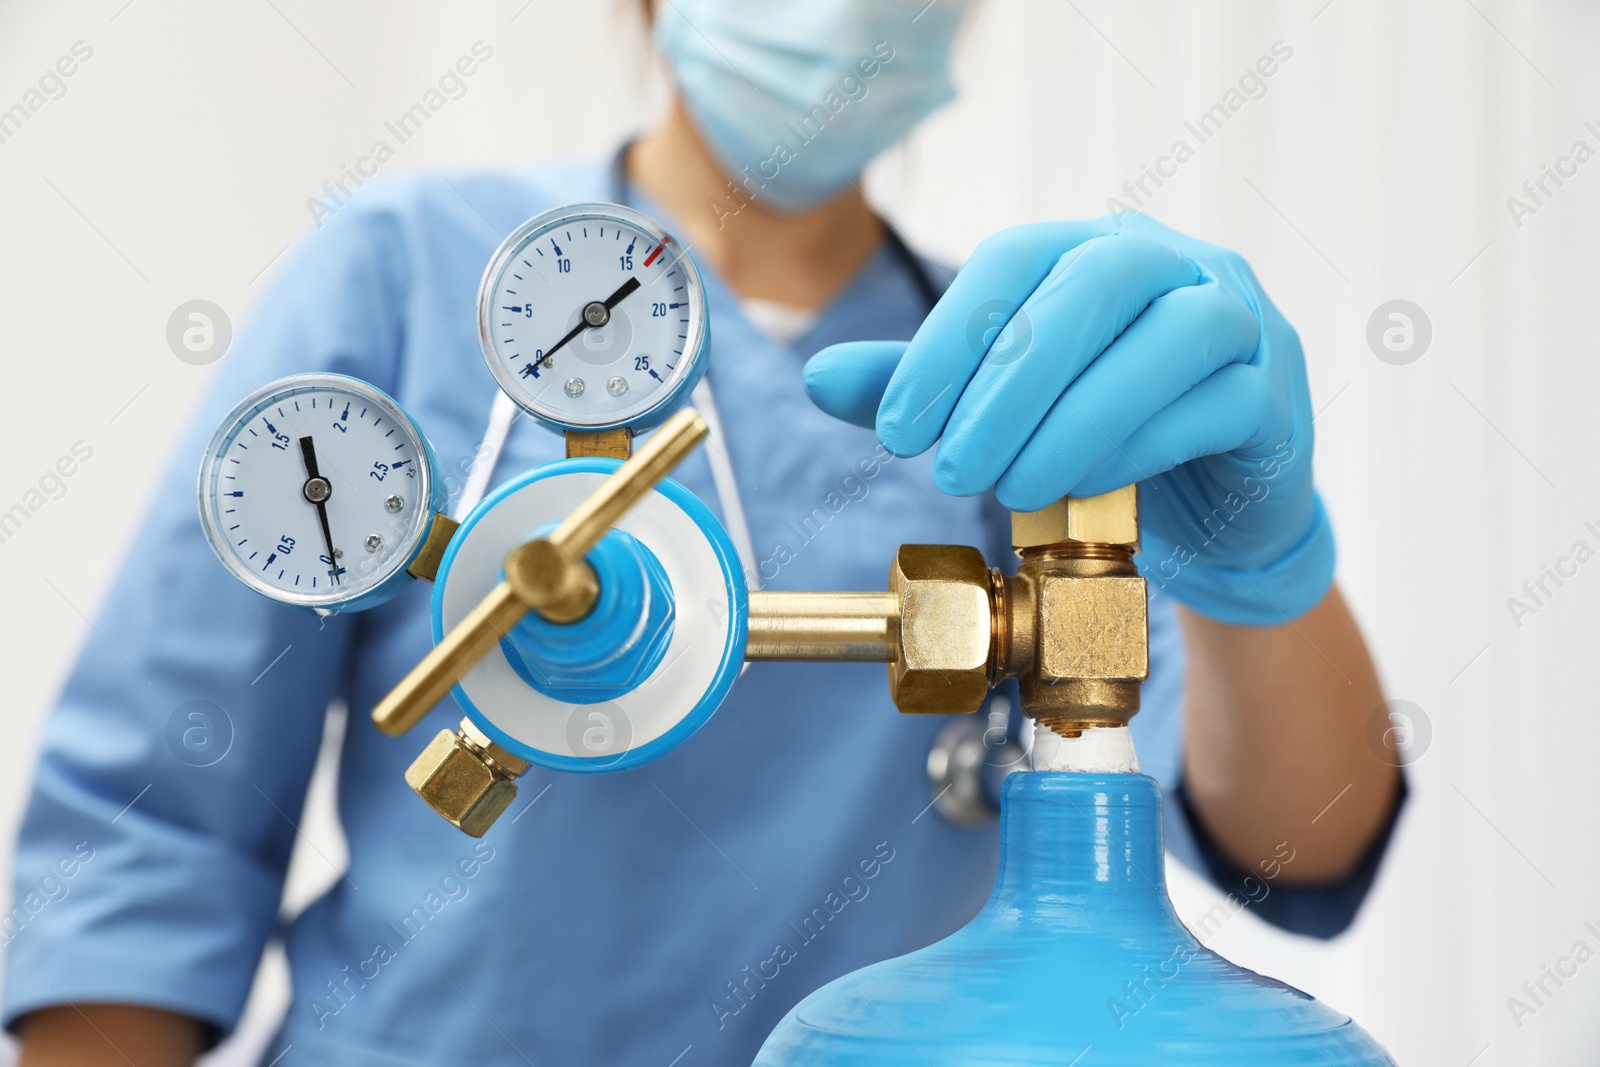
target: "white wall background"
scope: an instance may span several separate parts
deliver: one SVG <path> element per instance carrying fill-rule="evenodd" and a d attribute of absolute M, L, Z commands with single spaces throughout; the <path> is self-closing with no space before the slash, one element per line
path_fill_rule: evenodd
<path fill-rule="evenodd" d="M 1592 413 L 1600 396 L 1600 345 L 1594 332 L 1600 161 L 1590 163 L 1517 227 L 1505 200 L 1580 139 L 1600 150 L 1600 67 L 1593 60 L 1600 10 L 1576 0 L 1316 0 L 1120 5 L 1107 0 L 986 0 L 961 48 L 963 97 L 877 166 L 870 190 L 917 244 L 956 259 L 992 230 L 1019 221 L 1095 214 L 1280 39 L 1294 51 L 1267 87 L 1161 189 L 1149 210 L 1175 226 L 1243 250 L 1306 342 L 1319 418 L 1318 472 L 1341 538 L 1342 580 L 1375 645 L 1389 693 L 1423 709 L 1432 742 L 1414 747 L 1413 800 L 1376 893 L 1354 931 L 1330 946 L 1277 934 L 1247 915 L 1228 924 L 1213 947 L 1350 1010 L 1407 1065 L 1494 1067 L 1592 1062 L 1600 1041 L 1600 964 L 1585 967 L 1518 1028 L 1505 1001 L 1581 938 L 1600 916 L 1593 638 L 1600 629 L 1600 567 L 1582 569 L 1518 628 L 1505 601 L 1580 538 L 1600 547 L 1583 522 L 1600 519 Z M 499 165 L 604 152 L 652 114 L 659 89 L 623 0 L 473 0 L 466 2 L 203 0 L 0 1 L 0 108 L 11 105 L 78 40 L 94 55 L 0 152 L 0 510 L 19 500 L 77 439 L 95 454 L 0 553 L 0 640 L 8 692 L 0 773 L 0 826 L 14 827 L 28 783 L 36 728 L 85 632 L 179 429 L 171 416 L 198 395 L 210 372 L 175 359 L 163 335 L 178 303 L 205 297 L 241 322 L 309 217 L 305 203 L 480 38 L 496 50 L 467 91 L 400 151 L 390 170 L 438 163 Z M 1368 315 L 1394 297 L 1417 302 L 1432 322 L 1432 347 L 1410 366 L 1382 363 L 1364 340 Z M 316 892 L 341 853 L 322 781 L 305 823 L 318 848 L 298 857 L 291 898 Z M 241 1063 L 281 1002 L 281 968 L 269 963 L 248 1032 L 216 1060 Z M 1174 892 L 1185 915 L 1205 909 L 1209 891 L 1177 871 Z"/>

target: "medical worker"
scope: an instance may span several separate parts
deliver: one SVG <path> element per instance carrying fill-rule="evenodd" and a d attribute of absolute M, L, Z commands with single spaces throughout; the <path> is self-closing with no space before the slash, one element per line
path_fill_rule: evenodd
<path fill-rule="evenodd" d="M 1344 930 L 1369 887 L 1404 793 L 1392 756 L 1366 736 L 1382 697 L 1358 629 L 1333 583 L 1335 537 L 1312 480 L 1313 423 L 1301 342 L 1241 257 L 1140 216 L 1031 223 L 993 235 L 957 272 L 912 255 L 862 195 L 862 168 L 951 96 L 950 51 L 964 12 L 957 0 L 671 0 L 653 12 L 653 34 L 677 91 L 663 118 L 611 161 L 494 173 L 404 176 L 366 186 L 303 241 L 242 333 L 177 453 L 49 722 L 14 865 L 17 908 L 5 922 L 4 1023 L 21 1036 L 23 1065 L 186 1064 L 236 1026 L 267 940 L 281 937 L 293 972 L 287 1019 L 265 1056 L 283 1067 L 745 1064 L 789 1006 L 833 977 L 946 936 L 976 911 L 993 881 L 995 825 L 959 826 L 934 806 L 925 763 L 946 718 L 897 715 L 878 665 L 755 664 L 704 731 L 664 759 L 623 773 L 575 776 L 534 768 L 521 782 L 522 801 L 479 842 L 460 834 L 411 793 L 402 776 L 425 738 L 461 717 L 449 699 L 403 740 L 380 735 L 367 712 L 430 647 L 426 584 L 369 613 L 320 620 L 249 592 L 211 558 L 193 506 L 195 472 L 209 433 L 230 405 L 261 383 L 293 372 L 336 371 L 367 379 L 396 397 L 427 431 L 458 495 L 486 461 L 491 485 L 562 454 L 562 441 L 525 418 L 486 434 L 496 390 L 474 336 L 475 286 L 496 245 L 526 218 L 571 201 L 622 200 L 661 219 L 690 247 L 705 277 L 716 338 L 710 381 L 756 574 L 773 589 L 877 589 L 900 542 L 975 543 L 997 561 L 1009 552 L 1007 511 L 1140 483 L 1144 571 L 1150 580 L 1152 673 L 1133 730 L 1143 767 L 1165 786 L 1168 846 L 1265 920 L 1314 936 Z M 331 701 L 349 708 L 338 766 L 338 808 L 349 849 L 348 869 L 299 915 L 279 915 L 284 876 Z M 167 739 L 174 712 L 193 700 L 221 708 L 227 754 L 201 767 Z M 702 447 L 676 476 L 730 524 L 735 509 Z"/>

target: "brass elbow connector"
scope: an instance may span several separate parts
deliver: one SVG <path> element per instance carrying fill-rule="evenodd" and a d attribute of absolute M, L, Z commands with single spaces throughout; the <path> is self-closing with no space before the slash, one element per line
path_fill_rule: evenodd
<path fill-rule="evenodd" d="M 1094 498 L 1068 498 L 1038 512 L 1013 515 L 1013 547 L 1021 559 L 1017 574 L 998 583 L 996 660 L 1003 676 L 1018 678 L 1023 712 L 1069 738 L 1091 727 L 1125 726 L 1139 708 L 1140 684 L 1148 677 L 1148 619 L 1145 584 L 1132 561 L 1138 546 L 1137 487 L 1130 487 Z"/>

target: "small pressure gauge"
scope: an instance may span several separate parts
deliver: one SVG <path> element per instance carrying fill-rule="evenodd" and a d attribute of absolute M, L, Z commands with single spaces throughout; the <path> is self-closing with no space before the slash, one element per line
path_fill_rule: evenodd
<path fill-rule="evenodd" d="M 206 537 L 222 564 L 245 585 L 270 598 L 325 614 L 373 607 L 403 589 L 412 578 L 406 571 L 420 552 L 446 499 L 430 445 L 411 417 L 388 395 L 361 380 L 329 372 L 286 377 L 252 393 L 223 420 L 206 450 L 198 483 L 199 510 Z"/>
<path fill-rule="evenodd" d="M 646 429 L 664 420 L 688 395 L 703 374 L 709 334 L 704 288 L 689 254 L 661 226 L 640 212 L 615 204 L 577 204 L 540 214 L 517 229 L 497 250 L 479 286 L 478 313 L 480 342 L 490 369 L 505 392 L 534 418 L 559 430 Z"/>

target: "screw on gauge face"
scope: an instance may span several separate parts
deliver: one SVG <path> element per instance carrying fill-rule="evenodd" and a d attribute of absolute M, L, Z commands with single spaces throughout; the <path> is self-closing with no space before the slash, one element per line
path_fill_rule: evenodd
<path fill-rule="evenodd" d="M 591 327 L 599 327 L 605 325 L 610 319 L 610 309 L 605 302 L 595 301 L 586 305 L 583 312 L 584 321 Z"/>
<path fill-rule="evenodd" d="M 364 542 L 366 549 L 370 552 L 375 552 L 382 548 L 383 543 L 381 535 L 375 533 L 367 536 Z"/>
<path fill-rule="evenodd" d="M 575 398 L 583 394 L 586 386 L 582 378 L 574 377 L 567 380 L 564 386 L 564 390 L 567 395 Z"/>
<path fill-rule="evenodd" d="M 385 507 L 391 513 L 400 511 L 404 504 L 403 498 L 397 494 L 391 494 L 385 500 Z"/>
<path fill-rule="evenodd" d="M 336 559 L 342 559 L 344 553 L 342 549 L 335 547 L 333 550 L 333 557 Z"/>
<path fill-rule="evenodd" d="M 621 396 L 628 391 L 628 383 L 622 376 L 615 376 L 608 380 L 607 387 L 609 393 L 614 396 Z"/>

